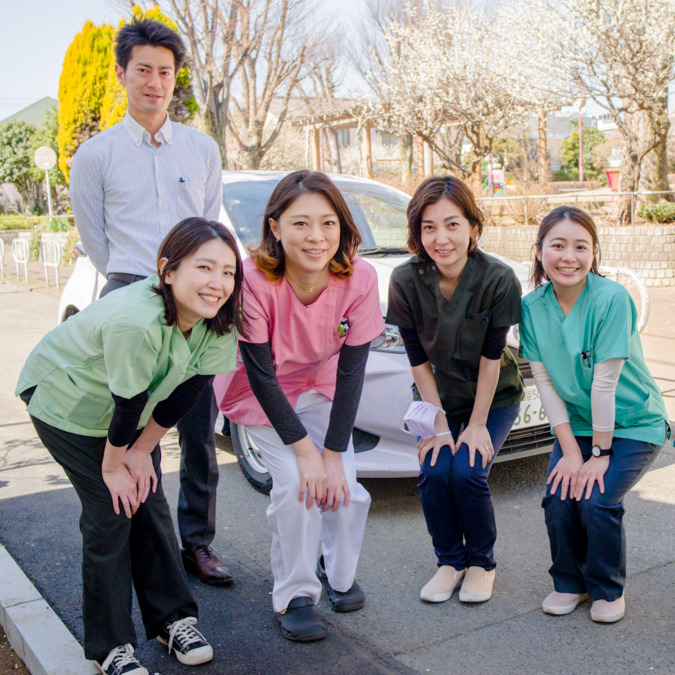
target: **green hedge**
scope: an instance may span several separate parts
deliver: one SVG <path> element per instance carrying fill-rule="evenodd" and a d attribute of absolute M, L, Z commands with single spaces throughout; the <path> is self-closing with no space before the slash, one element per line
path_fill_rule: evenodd
<path fill-rule="evenodd" d="M 27 217 L 19 215 L 5 214 L 0 214 L 0 230 L 27 229 L 32 229 L 33 225 L 35 221 L 27 218 Z"/>
<path fill-rule="evenodd" d="M 645 219 L 650 222 L 660 223 L 662 224 L 675 222 L 675 202 L 664 202 L 662 203 L 651 203 L 645 204 L 638 210 L 638 216 Z"/>

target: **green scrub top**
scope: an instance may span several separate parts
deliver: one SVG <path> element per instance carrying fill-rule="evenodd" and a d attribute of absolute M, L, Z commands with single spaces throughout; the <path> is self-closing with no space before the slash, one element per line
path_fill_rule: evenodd
<path fill-rule="evenodd" d="M 563 314 L 550 281 L 523 298 L 520 332 L 521 351 L 524 358 L 544 364 L 556 392 L 566 404 L 573 433 L 577 436 L 592 436 L 591 389 L 595 364 L 614 358 L 626 358 L 616 389 L 616 412 L 614 436 L 659 444 L 663 444 L 667 412 L 661 394 L 645 363 L 637 325 L 637 310 L 627 290 L 614 281 L 589 273 L 585 287 L 567 317 Z"/>
<path fill-rule="evenodd" d="M 163 299 L 150 289 L 160 281 L 155 275 L 106 295 L 49 332 L 31 352 L 22 370 L 16 390 L 17 395 L 32 387 L 37 386 L 28 406 L 31 415 L 59 429 L 72 433 L 106 438 L 115 406 L 111 393 L 127 399 L 147 390 L 148 400 L 139 422 L 139 430 L 147 423 L 157 403 L 167 398 L 177 386 L 197 374 L 210 375 L 229 372 L 235 366 L 237 338 L 235 331 L 219 337 L 207 328 L 203 319 L 195 325 L 187 340 L 176 326 L 165 325 Z"/>
<path fill-rule="evenodd" d="M 414 257 L 394 269 L 390 283 L 387 322 L 403 328 L 415 330 L 432 366 L 441 401 L 448 416 L 462 416 L 471 413 L 474 404 L 481 353 L 488 326 L 509 327 L 520 322 L 521 287 L 512 268 L 478 249 L 468 260 L 452 296 L 448 301 L 440 291 L 440 275 L 434 262 Z M 491 408 L 515 406 L 523 399 L 523 382 L 515 359 L 507 346 L 502 353 L 499 379 Z"/>

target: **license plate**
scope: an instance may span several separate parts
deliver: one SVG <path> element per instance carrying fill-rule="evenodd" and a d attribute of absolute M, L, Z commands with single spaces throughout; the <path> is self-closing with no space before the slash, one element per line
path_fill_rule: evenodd
<path fill-rule="evenodd" d="M 536 386 L 525 387 L 524 398 L 520 405 L 519 413 L 512 428 L 519 429 L 540 425 L 547 423 L 547 419 L 542 405 L 539 393 Z"/>

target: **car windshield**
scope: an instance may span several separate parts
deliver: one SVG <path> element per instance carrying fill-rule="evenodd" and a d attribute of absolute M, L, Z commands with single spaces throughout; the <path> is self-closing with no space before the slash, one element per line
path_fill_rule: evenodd
<path fill-rule="evenodd" d="M 360 252 L 364 254 L 406 253 L 407 227 L 406 211 L 408 200 L 406 196 L 384 185 L 337 179 L 333 180 L 344 197 L 362 237 Z M 223 187 L 223 204 L 237 235 L 244 246 L 255 245 L 259 242 L 265 206 L 279 178 L 271 178 L 264 180 L 245 180 L 225 183 Z"/>

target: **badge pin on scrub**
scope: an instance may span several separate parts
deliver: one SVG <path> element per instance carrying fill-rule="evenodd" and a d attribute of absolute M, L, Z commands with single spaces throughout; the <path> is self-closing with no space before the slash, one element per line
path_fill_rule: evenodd
<path fill-rule="evenodd" d="M 340 338 L 344 338 L 347 334 L 349 330 L 350 326 L 348 318 L 343 318 L 340 323 L 338 327 L 337 332 Z"/>

